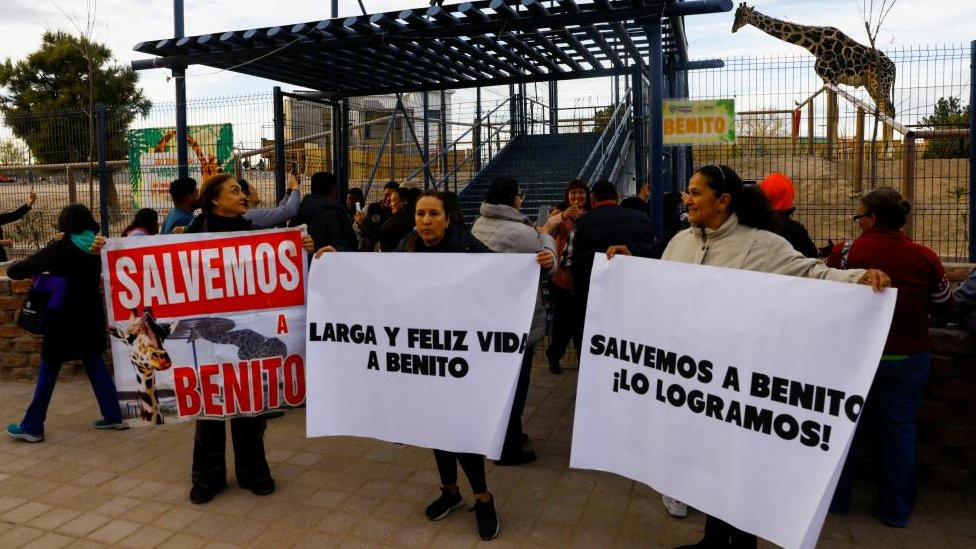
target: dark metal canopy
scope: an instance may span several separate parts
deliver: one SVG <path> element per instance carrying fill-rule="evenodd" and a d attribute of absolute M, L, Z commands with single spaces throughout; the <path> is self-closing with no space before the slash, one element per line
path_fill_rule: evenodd
<path fill-rule="evenodd" d="M 675 0 L 594 0 L 590 3 L 578 3 L 573 0 L 481 0 L 467 3 L 228 32 L 142 42 L 133 49 L 158 58 L 132 62 L 135 69 L 168 67 L 176 69 L 196 64 L 247 74 L 346 97 L 388 93 L 487 86 L 525 82 L 561 80 L 632 73 L 634 64 L 645 69 L 651 45 L 647 30 L 661 21 L 663 56 L 687 62 L 686 46 L 680 16 L 729 10 L 731 0 L 701 0 L 686 2 Z"/>

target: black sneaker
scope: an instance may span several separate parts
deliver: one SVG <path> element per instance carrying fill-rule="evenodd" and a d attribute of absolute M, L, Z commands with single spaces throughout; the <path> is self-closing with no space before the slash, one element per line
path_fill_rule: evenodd
<path fill-rule="evenodd" d="M 494 502 L 493 496 L 488 502 L 475 501 L 474 510 L 476 517 L 479 535 L 483 541 L 489 541 L 497 537 L 500 529 L 500 525 L 495 511 Z"/>
<path fill-rule="evenodd" d="M 194 484 L 191 488 L 190 495 L 190 499 L 193 504 L 203 504 L 210 501 L 220 492 L 226 487 L 226 483 L 216 486 L 208 484 Z"/>
<path fill-rule="evenodd" d="M 432 521 L 440 520 L 446 517 L 453 511 L 463 506 L 463 499 L 459 492 L 455 492 L 443 487 L 441 489 L 441 496 L 427 507 L 425 513 L 428 519 Z"/>
<path fill-rule="evenodd" d="M 562 369 L 560 363 L 558 359 L 547 358 L 548 364 L 549 369 L 551 373 L 558 375 L 562 374 Z"/>
<path fill-rule="evenodd" d="M 239 485 L 243 488 L 251 491 L 255 495 L 261 496 L 268 495 L 274 492 L 276 488 L 274 479 L 270 477 L 265 478 L 252 481 L 238 481 Z"/>

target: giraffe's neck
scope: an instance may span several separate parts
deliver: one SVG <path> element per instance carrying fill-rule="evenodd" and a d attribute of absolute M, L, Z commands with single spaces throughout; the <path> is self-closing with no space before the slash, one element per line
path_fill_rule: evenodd
<path fill-rule="evenodd" d="M 152 424 L 162 424 L 163 422 L 155 387 L 155 370 L 150 366 L 146 365 L 137 367 L 139 381 L 141 385 L 140 398 L 142 407 L 141 412 L 142 419 Z"/>
<path fill-rule="evenodd" d="M 811 31 L 816 31 L 822 27 L 800 25 L 781 20 L 754 11 L 748 22 L 760 30 L 776 38 L 802 47 L 817 55 L 820 47 L 820 42 L 810 37 Z"/>

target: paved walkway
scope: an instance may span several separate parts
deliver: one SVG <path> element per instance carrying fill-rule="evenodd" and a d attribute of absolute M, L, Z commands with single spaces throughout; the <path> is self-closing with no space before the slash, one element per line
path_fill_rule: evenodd
<path fill-rule="evenodd" d="M 344 437 L 305 439 L 304 410 L 293 411 L 271 422 L 268 431 L 268 458 L 279 489 L 272 495 L 259 498 L 233 484 L 208 505 L 196 506 L 188 501 L 192 425 L 188 423 L 118 431 L 95 431 L 90 423 L 98 417 L 97 407 L 84 376 L 59 381 L 47 423 L 47 441 L 31 445 L 5 437 L 0 440 L 0 547 L 96 547 L 109 545 L 145 549 L 164 544 L 169 547 L 367 547 L 382 546 L 451 548 L 480 546 L 472 513 L 457 512 L 441 522 L 428 522 L 423 515 L 424 506 L 437 495 L 437 478 L 431 451 L 370 440 Z M 667 516 L 655 491 L 616 475 L 568 469 L 576 371 L 553 377 L 537 360 L 526 415 L 526 429 L 540 458 L 528 466 L 509 468 L 489 466 L 489 485 L 496 496 L 502 528 L 499 538 L 486 547 L 667 547 L 699 540 L 704 520 L 700 512 L 680 521 Z M 976 547 L 976 494 L 924 488 L 909 529 L 890 529 L 871 519 L 868 508 L 872 496 L 867 486 L 858 486 L 853 515 L 829 518 L 821 538 L 821 547 Z M 34 386 L 26 382 L 0 383 L 0 415 L 5 423 L 20 420 Z M 470 499 L 470 489 L 462 484 L 463 493 Z"/>

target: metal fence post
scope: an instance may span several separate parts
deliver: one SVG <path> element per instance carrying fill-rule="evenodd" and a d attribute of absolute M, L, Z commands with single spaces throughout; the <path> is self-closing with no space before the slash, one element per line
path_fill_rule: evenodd
<path fill-rule="evenodd" d="M 427 90 L 422 92 L 423 96 L 423 118 L 424 122 L 423 127 L 423 149 L 421 161 L 423 164 L 428 165 L 428 169 L 425 170 L 424 189 L 429 189 L 432 179 L 429 168 L 430 137 L 429 132 L 429 98 Z"/>
<path fill-rule="evenodd" d="M 633 118 L 635 179 L 640 186 L 647 180 L 646 175 L 646 159 L 644 139 L 645 130 L 644 125 L 644 117 L 643 80 L 639 65 L 635 66 L 632 71 L 631 76 L 631 87 Z"/>
<path fill-rule="evenodd" d="M 440 177 L 445 177 L 448 172 L 448 154 L 446 150 L 447 146 L 447 116 L 446 93 L 444 89 L 441 89 L 439 99 L 440 103 L 439 118 L 439 126 L 438 131 L 439 135 L 438 146 L 441 152 L 441 172 Z M 447 183 L 445 182 L 445 191 Z"/>
<path fill-rule="evenodd" d="M 969 225 L 969 262 L 976 262 L 976 221 L 976 185 L 976 39 L 971 44 L 970 73 L 970 101 L 969 138 Z"/>
<path fill-rule="evenodd" d="M 109 179 L 106 163 L 107 155 L 107 141 L 106 112 L 104 104 L 98 103 L 95 106 L 98 164 L 99 188 L 99 202 L 101 233 L 106 236 L 109 236 L 110 220 L 109 214 L 108 199 L 109 189 L 108 191 Z"/>
<path fill-rule="evenodd" d="M 645 24 L 645 30 L 648 36 L 649 53 L 648 66 L 649 74 L 648 89 L 648 124 L 649 128 L 648 143 L 650 151 L 649 175 L 651 216 L 657 238 L 663 237 L 663 193 L 664 177 L 663 154 L 663 56 L 663 35 L 661 19 L 653 19 Z"/>
<path fill-rule="evenodd" d="M 480 144 L 481 146 L 482 128 L 481 121 L 482 115 L 481 92 L 481 87 L 476 87 L 475 126 L 472 136 L 472 149 L 474 156 L 474 169 L 475 173 L 480 172 L 482 166 Z"/>
<path fill-rule="evenodd" d="M 275 161 L 275 183 L 276 205 L 284 195 L 286 174 L 286 167 L 284 125 L 284 115 L 283 96 L 280 86 L 274 86 L 273 91 L 274 115 L 274 137 L 275 143 L 274 147 Z"/>
<path fill-rule="evenodd" d="M 342 115 L 341 124 L 342 130 L 341 134 L 342 144 L 342 152 L 340 170 L 338 177 L 338 184 L 337 195 L 340 200 L 344 198 L 349 186 L 350 158 L 350 144 L 351 140 L 350 123 L 350 98 L 342 98 Z"/>

